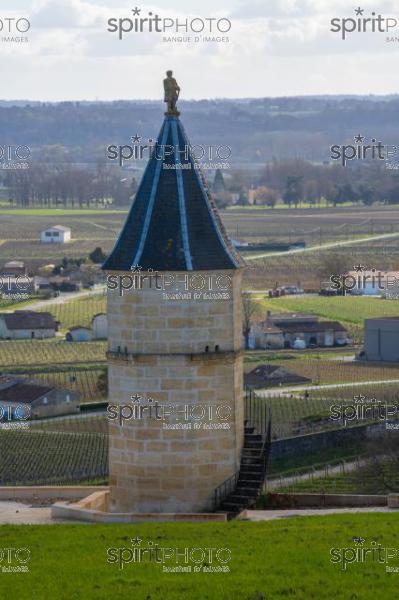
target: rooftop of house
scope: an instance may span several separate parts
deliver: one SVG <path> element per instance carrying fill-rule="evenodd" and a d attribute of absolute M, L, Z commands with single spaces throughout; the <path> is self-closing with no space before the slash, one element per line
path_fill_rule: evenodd
<path fill-rule="evenodd" d="M 7 380 L 6 385 L 0 385 L 0 402 L 3 403 L 23 403 L 30 404 L 46 395 L 55 388 L 51 386 L 40 384 L 30 381 L 15 377 L 7 376 Z M 4 376 L 0 377 L 0 384 L 2 380 Z"/>
<path fill-rule="evenodd" d="M 147 165 L 134 201 L 115 247 L 103 265 L 103 270 L 130 271 L 132 267 L 140 265 L 141 269 L 152 269 L 160 271 L 223 270 L 236 269 L 242 265 L 241 260 L 230 242 L 202 173 L 191 152 L 191 145 L 178 117 L 166 115 L 153 153 Z M 165 147 L 173 149 L 163 154 Z"/>
<path fill-rule="evenodd" d="M 282 332 L 280 328 L 276 325 L 272 324 L 268 321 L 264 321 L 259 323 L 260 326 L 263 332 L 271 334 L 281 334 Z"/>
<path fill-rule="evenodd" d="M 16 268 L 23 269 L 25 266 L 23 261 L 9 261 L 4 264 L 4 268 Z"/>
<path fill-rule="evenodd" d="M 369 318 L 365 319 L 365 322 L 379 321 L 383 320 L 384 321 L 388 321 L 395 320 L 393 321 L 399 320 L 399 316 L 383 316 L 379 317 Z"/>
<path fill-rule="evenodd" d="M 93 314 L 92 321 L 98 317 L 102 316 L 106 317 L 107 316 L 106 313 L 102 312 L 98 313 L 94 315 Z"/>
<path fill-rule="evenodd" d="M 54 230 L 54 229 L 59 231 L 63 231 L 67 232 L 68 230 L 70 233 L 71 229 L 72 228 L 65 226 L 59 225 L 55 225 L 50 227 L 49 227 L 44 230 L 45 231 Z"/>
<path fill-rule="evenodd" d="M 340 323 L 336 321 L 316 321 L 318 322 L 282 323 L 277 326 L 284 333 L 300 332 L 307 333 L 312 333 L 323 332 L 327 331 L 332 330 L 336 332 L 347 332 L 346 328 Z"/>
<path fill-rule="evenodd" d="M 11 330 L 32 329 L 56 329 L 57 323 L 51 313 L 47 312 L 37 312 L 26 310 L 17 310 L 13 313 L 0 313 L 0 316 L 5 322 L 7 329 Z"/>
<path fill-rule="evenodd" d="M 312 380 L 292 372 L 279 365 L 261 364 L 256 367 L 248 373 L 244 373 L 244 380 L 245 384 L 250 386 L 253 385 L 258 386 L 262 384 L 277 385 L 280 383 L 304 383 L 309 382 Z"/>
<path fill-rule="evenodd" d="M 9 386 L 10 385 L 17 379 L 15 376 L 9 375 L 0 375 L 0 389 L 2 389 Z"/>

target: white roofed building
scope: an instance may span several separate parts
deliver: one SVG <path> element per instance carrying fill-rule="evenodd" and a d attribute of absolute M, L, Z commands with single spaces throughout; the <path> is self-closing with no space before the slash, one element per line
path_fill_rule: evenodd
<path fill-rule="evenodd" d="M 41 232 L 40 239 L 41 243 L 68 243 L 71 239 L 71 228 L 59 225 L 55 225 Z"/>

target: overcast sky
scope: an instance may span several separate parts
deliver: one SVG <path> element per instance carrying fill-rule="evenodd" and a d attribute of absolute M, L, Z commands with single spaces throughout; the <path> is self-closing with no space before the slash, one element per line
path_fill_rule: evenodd
<path fill-rule="evenodd" d="M 330 19 L 335 18 L 353 18 L 358 4 L 342 0 L 200 0 L 159 0 L 145 4 L 121 0 L 2 0 L 0 19 L 26 17 L 31 23 L 27 43 L 1 42 L 6 26 L 0 34 L 1 99 L 61 100 L 84 99 L 92 100 L 160 98 L 163 73 L 168 67 L 173 70 L 182 90 L 182 98 L 250 97 L 316 94 L 386 94 L 399 92 L 398 76 L 399 24 L 396 30 L 397 42 L 387 42 L 385 33 L 352 33 L 344 42 L 338 33 L 330 33 Z M 107 19 L 131 17 L 136 5 L 144 17 L 150 12 L 169 19 L 210 18 L 229 19 L 232 24 L 228 42 L 173 43 L 163 41 L 163 35 L 158 33 L 129 33 L 120 41 L 116 34 L 107 31 Z M 359 0 L 365 18 L 373 11 L 386 17 L 399 19 L 399 3 L 389 0 Z"/>

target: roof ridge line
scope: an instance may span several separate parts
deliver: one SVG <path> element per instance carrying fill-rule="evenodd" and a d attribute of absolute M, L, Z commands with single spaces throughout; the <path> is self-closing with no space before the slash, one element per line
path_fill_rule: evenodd
<path fill-rule="evenodd" d="M 175 168 L 176 174 L 177 188 L 179 203 L 179 208 L 181 229 L 184 253 L 187 270 L 193 270 L 192 260 L 189 241 L 185 200 L 184 185 L 181 170 L 177 168 Z M 174 119 L 171 124 L 172 136 L 174 146 L 177 149 L 179 145 L 178 133 L 176 119 Z M 175 166 L 182 164 L 180 158 L 178 159 L 176 150 L 174 153 L 174 160 Z"/>
<path fill-rule="evenodd" d="M 150 197 L 148 204 L 142 232 L 139 242 L 135 257 L 132 263 L 134 265 L 138 265 L 143 252 L 145 243 L 148 233 L 156 197 L 162 165 L 162 162 L 159 160 L 156 166 Z M 162 135 L 161 144 L 164 148 L 167 137 L 169 131 L 170 123 L 169 119 L 165 119 L 164 124 L 164 129 Z"/>

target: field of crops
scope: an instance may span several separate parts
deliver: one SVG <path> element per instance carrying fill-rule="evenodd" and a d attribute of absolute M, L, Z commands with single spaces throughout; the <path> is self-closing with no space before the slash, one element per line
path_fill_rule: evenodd
<path fill-rule="evenodd" d="M 222 217 L 225 227 L 233 238 L 244 239 L 248 241 L 261 241 L 270 240 L 283 242 L 294 241 L 298 239 L 304 240 L 309 245 L 336 240 L 346 240 L 369 235 L 397 231 L 399 226 L 399 212 L 396 208 L 366 207 L 357 206 L 352 208 L 331 208 L 327 210 L 300 210 L 296 209 L 270 210 L 255 209 L 243 207 L 222 211 Z"/>
<path fill-rule="evenodd" d="M 27 264 L 29 269 L 34 265 L 43 265 L 44 262 L 53 263 L 59 263 L 64 256 L 79 258 L 87 258 L 89 253 L 99 246 L 107 253 L 111 250 L 116 236 L 104 238 L 101 234 L 97 233 L 97 237 L 90 239 L 85 238 L 73 240 L 67 244 L 44 244 L 39 241 L 35 240 L 18 239 L 6 241 L 1 246 L 0 256 L 2 261 L 15 259 L 22 260 Z"/>
<path fill-rule="evenodd" d="M 317 390 L 309 390 L 309 397 L 317 400 L 321 398 L 333 401 L 339 401 L 343 400 L 344 402 L 353 400 L 354 395 L 355 396 L 361 395 L 369 401 L 375 400 L 376 402 L 385 403 L 399 404 L 399 383 L 394 383 L 390 384 L 382 384 L 366 385 L 342 388 L 337 388 Z"/>
<path fill-rule="evenodd" d="M 391 456 L 382 458 L 375 457 L 368 460 L 366 465 L 360 467 L 354 471 L 318 478 L 309 477 L 307 481 L 298 481 L 287 486 L 283 486 L 276 491 L 288 493 L 302 492 L 317 493 L 336 493 L 341 494 L 345 493 L 364 494 L 386 494 L 399 491 L 399 465 L 397 456 Z"/>
<path fill-rule="evenodd" d="M 321 265 L 331 264 L 331 257 L 345 253 L 350 256 L 352 265 L 360 264 L 381 270 L 396 270 L 399 258 L 399 251 L 398 238 L 382 240 L 376 240 L 365 243 L 327 249 L 319 249 L 309 252 L 290 254 L 272 254 L 260 259 L 247 261 L 248 268 L 244 274 L 244 285 L 249 288 L 263 290 L 284 285 L 297 285 L 305 289 L 319 290 L 321 282 L 326 280 L 326 276 L 321 275 Z"/>
<path fill-rule="evenodd" d="M 290 351 L 289 353 L 275 354 L 269 354 L 253 352 L 247 354 L 245 364 L 245 371 L 250 371 L 260 364 L 266 363 L 280 366 L 289 371 L 311 379 L 314 384 L 329 384 L 356 383 L 364 381 L 386 381 L 399 379 L 399 364 L 389 365 L 385 363 L 380 366 L 376 363 L 370 364 L 366 362 L 347 360 L 342 356 L 332 353 L 305 353 Z"/>
<path fill-rule="evenodd" d="M 44 214 L 42 210 L 28 211 L 5 211 L 0 208 L 1 220 L 1 239 L 35 241 L 39 241 L 41 231 L 55 224 L 71 227 L 72 238 L 85 240 L 96 239 L 100 237 L 109 238 L 117 234 L 126 216 L 126 212 L 100 211 L 70 211 L 66 214 L 61 210 L 45 211 L 51 214 Z M 60 248 L 67 253 L 70 245 L 61 245 L 51 245 L 52 249 Z M 41 244 L 42 248 L 47 249 L 48 245 Z"/>
<path fill-rule="evenodd" d="M 93 251 L 95 247 L 100 246 L 106 253 L 110 251 L 126 216 L 123 212 L 104 211 L 98 212 L 94 211 L 86 212 L 73 211 L 66 214 L 62 211 L 51 211 L 47 215 L 39 211 L 9 211 L 1 216 L 1 226 L 0 237 L 3 242 L 0 248 L 0 263 L 10 260 L 24 260 L 29 270 L 39 267 L 45 262 L 52 263 L 60 262 L 64 256 L 87 258 L 88 254 Z M 46 244 L 40 243 L 40 232 L 55 223 L 71 227 L 72 241 L 67 244 Z"/>
<path fill-rule="evenodd" d="M 32 379 L 50 384 L 60 388 L 69 389 L 80 393 L 80 403 L 91 402 L 104 399 L 103 395 L 99 390 L 97 386 L 98 378 L 103 371 L 99 369 L 73 370 L 65 371 L 53 371 L 44 373 L 33 373 Z"/>
<path fill-rule="evenodd" d="M 69 300 L 60 304 L 50 304 L 46 307 L 39 310 L 43 312 L 48 311 L 52 313 L 55 319 L 60 322 L 60 330 L 63 331 L 67 330 L 71 327 L 78 326 L 90 327 L 93 316 L 98 313 L 106 311 L 106 297 L 105 292 L 79 298 Z"/>
<path fill-rule="evenodd" d="M 0 430 L 0 485 L 35 485 L 79 483 L 95 480 L 103 480 L 107 477 L 108 469 L 108 436 L 98 433 L 66 433 L 35 431 Z"/>
<path fill-rule="evenodd" d="M 291 359 L 285 360 L 281 363 L 283 367 L 302 376 L 311 378 L 314 384 L 355 383 L 364 381 L 391 380 L 395 380 L 399 379 L 399 365 L 386 366 L 370 365 L 366 363 L 339 360 L 309 359 L 304 358 L 302 359 Z"/>
<path fill-rule="evenodd" d="M 31 296 L 28 300 L 22 299 L 24 300 L 10 298 L 6 296 L 2 296 L 0 299 L 0 311 L 10 311 L 23 308 L 26 306 L 28 308 L 32 298 Z"/>
<path fill-rule="evenodd" d="M 299 435 L 303 435 L 329 429 L 336 429 L 344 426 L 341 420 L 332 420 L 330 417 L 331 414 L 330 407 L 336 403 L 328 399 L 275 397 L 265 399 L 266 406 L 272 411 L 272 439 L 279 439 Z M 340 401 L 338 405 L 350 405 L 350 401 Z M 358 423 L 348 423 L 348 426 L 353 426 Z"/>
<path fill-rule="evenodd" d="M 278 439 L 297 435 L 301 435 L 323 429 L 336 428 L 338 424 L 333 421 L 329 420 L 331 401 L 327 399 L 294 397 L 282 396 L 264 399 L 266 406 L 271 410 L 272 418 L 272 435 L 273 439 Z"/>
<path fill-rule="evenodd" d="M 263 401 L 271 411 L 272 417 L 272 434 L 274 439 L 306 434 L 323 430 L 339 428 L 345 426 L 343 419 L 331 419 L 332 411 L 332 406 L 340 406 L 341 416 L 345 410 L 341 407 L 348 406 L 353 407 L 355 403 L 354 398 L 360 394 L 364 397 L 363 404 L 368 407 L 368 412 L 364 412 L 365 419 L 347 419 L 346 427 L 373 422 L 382 422 L 379 418 L 376 410 L 373 414 L 370 408 L 374 399 L 382 405 L 387 403 L 391 406 L 399 405 L 398 384 L 393 385 L 367 386 L 342 390 L 323 390 L 311 392 L 308 398 L 301 394 L 289 396 L 278 396 L 271 398 L 258 399 L 259 403 Z M 345 412 L 345 415 L 353 415 L 353 408 Z M 338 415 L 338 409 L 334 408 L 334 413 Z"/>
<path fill-rule="evenodd" d="M 47 419 L 43 420 L 30 422 L 30 429 L 35 431 L 77 433 L 97 433 L 108 434 L 108 418 L 104 415 L 99 415 L 88 414 L 86 415 L 80 415 L 76 417 L 67 417 Z"/>
<path fill-rule="evenodd" d="M 105 361 L 106 342 L 102 341 L 88 342 L 83 343 L 60 341 L 56 339 L 49 340 L 40 340 L 0 341 L 0 369 L 13 366 L 50 365 L 66 363 L 73 364 L 77 364 L 91 362 L 100 362 Z"/>

